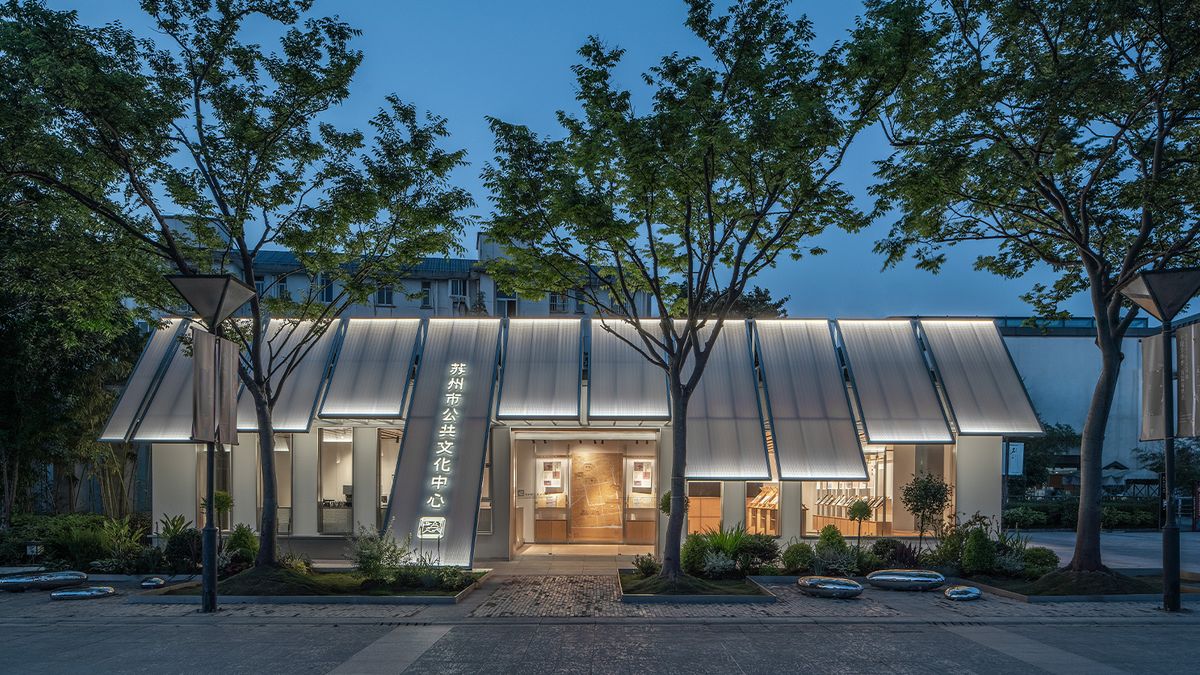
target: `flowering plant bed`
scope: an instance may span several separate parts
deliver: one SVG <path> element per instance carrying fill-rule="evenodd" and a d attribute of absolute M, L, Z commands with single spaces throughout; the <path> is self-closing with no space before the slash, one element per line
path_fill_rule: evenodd
<path fill-rule="evenodd" d="M 713 580 L 684 576 L 673 584 L 657 576 L 646 577 L 636 570 L 622 570 L 618 573 L 623 602 L 690 602 L 711 603 L 774 602 L 776 597 L 756 582 L 748 578 Z"/>

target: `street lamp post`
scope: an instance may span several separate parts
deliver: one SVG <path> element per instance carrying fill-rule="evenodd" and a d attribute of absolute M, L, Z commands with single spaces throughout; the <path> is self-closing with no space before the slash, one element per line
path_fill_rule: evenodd
<path fill-rule="evenodd" d="M 180 295 L 200 317 L 208 331 L 193 329 L 193 440 L 206 443 L 206 479 L 205 524 L 202 533 L 202 612 L 211 613 L 217 610 L 217 528 L 215 522 L 215 455 L 218 444 L 230 441 L 236 442 L 236 388 L 238 351 L 235 344 L 217 335 L 221 323 L 255 294 L 255 290 L 230 275 L 170 275 L 166 277 Z"/>
<path fill-rule="evenodd" d="M 1179 611 L 1181 606 L 1180 587 L 1180 540 L 1174 496 L 1175 482 L 1175 403 L 1172 358 L 1173 319 L 1200 290 L 1200 267 L 1181 269 L 1144 271 L 1119 289 L 1127 298 L 1162 322 L 1161 336 L 1163 369 L 1164 465 L 1165 522 L 1162 529 L 1163 583 L 1163 609 L 1172 612 Z"/>

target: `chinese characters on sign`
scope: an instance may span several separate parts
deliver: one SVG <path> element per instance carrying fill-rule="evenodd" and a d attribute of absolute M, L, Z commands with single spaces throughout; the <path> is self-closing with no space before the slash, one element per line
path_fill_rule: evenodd
<path fill-rule="evenodd" d="M 417 534 L 418 539 L 440 539 L 445 535 L 446 518 L 440 514 L 447 506 L 447 499 L 453 476 L 461 414 L 460 407 L 462 403 L 467 371 L 466 363 L 452 363 L 449 368 L 440 415 L 434 440 L 432 470 L 429 485 L 431 492 L 425 503 L 425 510 L 432 515 L 421 516 L 418 521 Z"/>

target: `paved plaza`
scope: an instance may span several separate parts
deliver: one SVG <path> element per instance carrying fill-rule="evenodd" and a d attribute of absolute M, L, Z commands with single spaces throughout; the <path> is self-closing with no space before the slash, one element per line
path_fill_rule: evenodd
<path fill-rule="evenodd" d="M 194 605 L 129 603 L 127 596 L 139 592 L 132 584 L 121 587 L 122 597 L 86 602 L 51 602 L 45 593 L 0 594 L 0 673 L 69 673 L 88 663 L 88 672 L 212 673 L 502 673 L 533 669 L 540 673 L 773 673 L 795 672 L 1028 673 L 1193 672 L 1200 659 L 1200 604 L 1180 615 L 1165 615 L 1154 602 L 1028 604 L 991 596 L 978 603 L 952 603 L 937 593 L 897 593 L 870 589 L 858 600 L 824 600 L 805 597 L 788 584 L 767 585 L 780 601 L 772 604 L 628 604 L 620 602 L 615 577 L 609 574 L 522 575 L 494 574 L 460 605 L 228 604 L 215 616 L 200 615 Z"/>

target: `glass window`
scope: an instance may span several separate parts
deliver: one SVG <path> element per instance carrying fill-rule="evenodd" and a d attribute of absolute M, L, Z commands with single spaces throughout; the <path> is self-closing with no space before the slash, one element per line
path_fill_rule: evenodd
<path fill-rule="evenodd" d="M 393 306 L 394 302 L 393 293 L 393 287 L 389 283 L 378 287 L 376 294 L 376 304 L 382 306 Z"/>
<path fill-rule="evenodd" d="M 719 530 L 721 526 L 722 492 L 722 484 L 718 481 L 688 481 L 688 505 L 687 530 L 689 534 L 705 532 L 711 530 Z"/>
<path fill-rule="evenodd" d="M 276 434 L 274 442 L 274 465 L 276 480 L 278 524 L 278 533 L 283 534 L 290 534 L 292 519 L 292 452 L 293 438 L 291 434 Z M 257 497 L 257 522 L 261 524 L 263 508 L 263 484 L 261 470 L 256 471 L 258 488 Z M 256 456 L 256 464 L 259 463 Z"/>
<path fill-rule="evenodd" d="M 498 289 L 496 293 L 496 316 L 509 317 L 517 316 L 518 310 L 517 299 L 515 295 L 510 292 Z"/>
<path fill-rule="evenodd" d="M 433 285 L 431 281 L 421 281 L 421 308 L 426 309 L 432 308 L 432 291 Z"/>
<path fill-rule="evenodd" d="M 330 427 L 319 429 L 318 476 L 319 513 L 318 532 L 322 534 L 350 534 L 353 530 L 352 506 L 353 492 L 353 446 L 351 429 Z"/>
<path fill-rule="evenodd" d="M 780 521 L 780 484 L 776 482 L 747 482 L 746 487 L 746 511 L 745 520 L 747 532 L 751 534 L 764 534 L 776 537 L 781 536 Z"/>
<path fill-rule="evenodd" d="M 286 300 L 290 300 L 291 296 L 288 284 L 288 278 L 285 276 L 280 276 L 276 282 L 276 294 L 279 299 Z"/>
<path fill-rule="evenodd" d="M 558 293 L 549 293 L 549 312 L 552 314 L 564 314 L 569 312 L 569 299 L 566 294 Z"/>
<path fill-rule="evenodd" d="M 467 280 L 463 279 L 449 279 L 450 289 L 450 295 L 460 298 L 465 298 L 467 294 Z"/>
<path fill-rule="evenodd" d="M 400 429 L 388 428 L 379 429 L 378 484 L 379 482 L 378 526 L 382 529 L 386 526 L 385 520 L 394 481 L 399 455 L 402 433 Z"/>
<path fill-rule="evenodd" d="M 255 275 L 254 280 L 256 293 L 259 297 L 263 297 L 265 294 L 266 285 L 265 276 L 261 275 Z"/>
<path fill-rule="evenodd" d="M 205 506 L 207 471 L 206 463 L 207 459 L 207 450 L 205 446 L 198 446 L 197 459 L 197 517 L 195 521 L 200 528 L 205 527 Z M 227 495 L 230 493 L 231 452 L 228 446 L 216 450 L 214 471 L 215 475 L 214 488 L 215 492 L 223 492 Z M 230 529 L 231 512 L 217 513 L 217 528 L 224 530 Z M 219 496 L 214 507 L 220 506 L 222 501 Z"/>
<path fill-rule="evenodd" d="M 320 273 L 318 280 L 320 301 L 324 303 L 332 303 L 334 298 L 334 282 L 330 275 L 326 273 Z"/>

